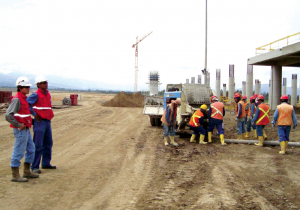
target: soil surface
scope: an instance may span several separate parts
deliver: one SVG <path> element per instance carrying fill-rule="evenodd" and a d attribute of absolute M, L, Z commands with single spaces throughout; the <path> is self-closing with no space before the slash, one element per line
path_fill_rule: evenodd
<path fill-rule="evenodd" d="M 64 109 L 54 109 L 55 116 L 52 121 L 53 139 L 53 155 L 51 163 L 57 166 L 57 170 L 50 170 L 42 169 L 42 173 L 38 179 L 31 179 L 26 183 L 15 183 L 10 181 L 11 177 L 10 160 L 14 142 L 12 130 L 4 118 L 4 114 L 0 114 L 0 209 L 177 209 L 300 209 L 300 148 L 288 147 L 287 155 L 279 155 L 280 146 L 270 146 L 258 147 L 253 145 L 237 144 L 229 144 L 221 146 L 217 135 L 213 135 L 213 144 L 201 145 L 194 143 L 189 143 L 189 135 L 176 136 L 175 140 L 179 143 L 179 147 L 163 146 L 163 127 L 151 127 L 148 116 L 142 114 L 142 108 L 121 107 L 105 107 L 101 105 L 104 101 L 100 94 L 91 94 L 90 100 L 78 101 L 79 105 Z M 227 113 L 225 119 L 225 138 L 236 138 L 234 115 Z M 277 133 L 271 129 L 269 124 L 267 128 L 268 139 L 273 140 L 278 140 Z M 299 128 L 290 135 L 292 141 L 299 141 Z"/>
<path fill-rule="evenodd" d="M 103 103 L 103 106 L 112 107 L 143 107 L 145 99 L 144 96 L 139 93 L 129 94 L 124 93 L 126 92 L 121 92 L 109 101 Z"/>

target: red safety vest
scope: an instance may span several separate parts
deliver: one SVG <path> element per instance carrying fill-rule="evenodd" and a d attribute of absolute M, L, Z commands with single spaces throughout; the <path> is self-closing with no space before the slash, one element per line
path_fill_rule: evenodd
<path fill-rule="evenodd" d="M 259 114 L 257 122 L 256 120 L 256 125 L 267 125 L 269 122 L 270 113 L 270 109 L 269 106 L 263 103 L 259 104 L 257 108 L 259 109 Z"/>
<path fill-rule="evenodd" d="M 292 117 L 293 111 L 293 106 L 285 103 L 281 103 L 283 104 L 277 106 L 279 116 L 278 114 L 278 125 L 282 125 L 291 126 L 293 123 Z"/>
<path fill-rule="evenodd" d="M 38 99 L 36 103 L 34 104 L 33 105 L 33 110 L 43 119 L 51 120 L 54 116 L 54 114 L 52 110 L 51 99 L 51 98 L 50 94 L 48 90 L 45 91 L 47 91 L 46 95 L 41 89 L 38 89 L 36 92 L 38 96 Z"/>
<path fill-rule="evenodd" d="M 14 118 L 20 123 L 24 123 L 26 126 L 30 128 L 32 124 L 31 111 L 30 113 L 29 105 L 26 99 L 28 97 L 19 91 L 13 98 L 18 98 L 20 100 L 20 104 L 21 106 L 19 111 L 17 112 L 19 113 L 14 114 Z M 15 128 L 17 127 L 15 127 L 10 124 L 10 127 Z"/>
<path fill-rule="evenodd" d="M 242 100 L 240 101 L 236 104 L 236 116 L 238 116 L 238 104 L 239 102 L 242 106 L 242 113 L 239 118 L 245 118 L 246 117 L 245 108 L 245 104 Z"/>
<path fill-rule="evenodd" d="M 215 102 L 210 106 L 211 108 L 211 118 L 222 120 L 223 120 L 223 107 L 224 107 L 223 103 L 219 102 Z"/>
<path fill-rule="evenodd" d="M 197 127 L 200 126 L 200 121 L 199 123 L 200 118 L 204 116 L 204 114 L 199 110 L 197 110 L 192 116 L 190 120 L 189 125 L 193 127 Z"/>

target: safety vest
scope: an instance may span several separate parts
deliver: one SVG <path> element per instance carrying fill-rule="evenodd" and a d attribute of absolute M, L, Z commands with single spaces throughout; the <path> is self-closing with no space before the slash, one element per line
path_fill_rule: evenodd
<path fill-rule="evenodd" d="M 240 103 L 242 107 L 242 113 L 239 118 L 245 118 L 246 116 L 245 109 L 245 105 L 243 101 L 239 101 L 236 105 L 236 116 L 238 116 L 238 103 Z"/>
<path fill-rule="evenodd" d="M 223 103 L 219 102 L 215 102 L 210 106 L 211 108 L 211 118 L 222 120 L 223 120 L 223 107 L 224 107 Z"/>
<path fill-rule="evenodd" d="M 245 109 L 245 113 L 247 117 L 249 110 L 249 108 L 247 110 Z M 246 107 L 248 103 L 247 100 L 245 103 L 244 101 L 245 107 L 246 109 Z"/>
<path fill-rule="evenodd" d="M 270 113 L 270 109 L 269 106 L 263 103 L 259 104 L 257 108 L 259 109 L 259 114 L 257 122 L 256 120 L 256 125 L 267 125 L 269 122 Z"/>
<path fill-rule="evenodd" d="M 36 103 L 34 104 L 33 105 L 33 110 L 43 119 L 51 120 L 54 116 L 54 114 L 52 110 L 51 99 L 51 98 L 50 94 L 48 90 L 45 91 L 47 91 L 46 95 L 41 89 L 38 89 L 36 92 L 38 96 L 38 99 Z"/>
<path fill-rule="evenodd" d="M 252 114 L 251 112 L 252 104 L 254 106 L 254 110 L 253 117 L 255 116 L 256 108 L 256 107 L 255 103 L 252 103 L 249 108 L 250 109 L 248 113 L 249 118 Z"/>
<path fill-rule="evenodd" d="M 199 110 L 197 110 L 192 116 L 190 120 L 189 125 L 193 127 L 197 127 L 200 126 L 200 121 L 199 123 L 200 118 L 204 116 L 204 114 Z"/>
<path fill-rule="evenodd" d="M 171 119 L 173 119 L 173 125 L 175 128 L 176 123 L 177 109 L 177 104 L 173 103 L 174 104 L 170 103 L 172 104 L 167 105 L 170 109 L 170 118 L 169 118 L 171 122 Z M 165 115 L 166 117 L 166 114 L 167 106 L 164 111 L 163 115 L 161 119 L 162 123 L 166 124 L 167 125 L 168 125 L 167 121 Z M 173 118 L 172 117 L 173 115 Z"/>
<path fill-rule="evenodd" d="M 293 106 L 286 103 L 283 103 L 277 106 L 278 112 L 278 125 L 282 125 L 291 126 L 293 123 L 292 117 L 293 111 Z"/>
<path fill-rule="evenodd" d="M 28 97 L 19 91 L 13 98 L 18 98 L 20 100 L 20 104 L 21 106 L 19 111 L 17 112 L 19 113 L 14 114 L 14 118 L 20 123 L 24 123 L 26 126 L 30 128 L 32 124 L 31 111 L 30 113 L 29 105 L 26 99 Z M 17 127 L 15 127 L 10 124 L 10 127 L 15 128 Z"/>

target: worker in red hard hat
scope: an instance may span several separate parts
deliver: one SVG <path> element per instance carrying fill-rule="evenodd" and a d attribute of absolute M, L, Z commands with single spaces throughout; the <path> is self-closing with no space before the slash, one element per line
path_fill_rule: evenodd
<path fill-rule="evenodd" d="M 245 110 L 245 105 L 243 101 L 241 100 L 242 98 L 240 93 L 236 93 L 234 96 L 234 99 L 236 103 L 236 117 L 235 121 L 237 122 L 237 130 L 238 134 L 237 135 L 237 139 L 242 140 L 240 139 L 245 139 L 246 130 L 245 129 L 245 119 L 246 115 Z"/>
<path fill-rule="evenodd" d="M 279 153 L 281 154 L 285 154 L 288 145 L 290 130 L 293 123 L 293 129 L 295 130 L 297 126 L 297 119 L 295 113 L 294 107 L 293 106 L 288 104 L 288 96 L 284 95 L 282 95 L 281 99 L 280 97 L 281 104 L 277 106 L 276 111 L 275 109 L 274 117 L 272 123 L 273 128 L 275 128 L 276 121 L 278 120 L 278 133 L 281 150 Z"/>
<path fill-rule="evenodd" d="M 255 123 L 257 127 L 257 132 L 259 143 L 255 143 L 256 146 L 263 146 L 263 142 L 266 138 L 266 134 L 265 133 L 264 128 L 269 122 L 270 113 L 270 109 L 269 106 L 264 103 L 264 96 L 262 95 L 257 96 L 258 104 L 255 114 L 255 115 L 251 122 L 252 122 L 253 125 Z"/>
<path fill-rule="evenodd" d="M 246 113 L 245 121 L 245 125 L 246 133 L 245 138 L 249 138 L 250 136 L 250 132 L 247 132 L 247 118 L 249 110 L 250 105 L 251 104 L 247 102 L 247 96 L 243 96 L 242 99 L 245 105 L 245 115 Z"/>
<path fill-rule="evenodd" d="M 253 118 L 256 111 L 256 108 L 255 99 L 252 95 L 250 98 L 250 108 L 248 112 L 248 116 L 247 127 L 246 132 L 247 130 L 246 136 L 247 138 L 247 134 L 248 132 L 250 137 L 251 129 L 251 125 L 254 133 L 254 138 L 257 138 L 256 127 L 255 123 L 252 127 L 251 122 L 251 121 Z"/>

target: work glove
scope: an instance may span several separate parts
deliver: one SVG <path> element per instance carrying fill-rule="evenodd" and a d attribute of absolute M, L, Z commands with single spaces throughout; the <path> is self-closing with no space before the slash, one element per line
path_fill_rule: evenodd
<path fill-rule="evenodd" d="M 238 118 L 235 118 L 236 123 L 238 120 Z"/>
<path fill-rule="evenodd" d="M 272 123 L 272 127 L 275 131 L 275 123 Z"/>
<path fill-rule="evenodd" d="M 251 125 L 254 126 L 254 122 L 252 121 L 251 120 Z"/>
<path fill-rule="evenodd" d="M 293 131 L 295 131 L 297 126 L 298 125 L 293 125 Z"/>

